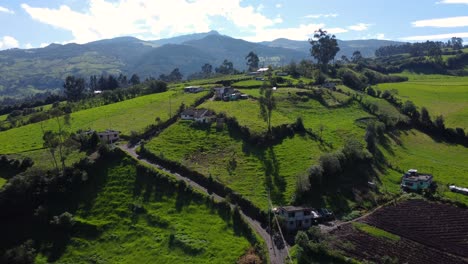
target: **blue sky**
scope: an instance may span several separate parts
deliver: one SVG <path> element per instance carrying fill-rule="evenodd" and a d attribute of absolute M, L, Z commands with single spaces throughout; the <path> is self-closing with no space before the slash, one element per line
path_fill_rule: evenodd
<path fill-rule="evenodd" d="M 22 1 L 0 0 L 0 49 L 41 47 L 51 43 L 84 43 L 96 40 L 124 36 L 133 36 L 147 40 L 171 37 L 184 34 L 216 30 L 223 34 L 251 41 L 271 40 L 282 37 L 298 40 L 306 40 L 311 37 L 315 29 L 322 28 L 344 40 L 377 38 L 404 41 L 444 40 L 453 36 L 468 38 L 468 0 L 393 0 L 267 0 L 139 0 L 26 0 Z"/>

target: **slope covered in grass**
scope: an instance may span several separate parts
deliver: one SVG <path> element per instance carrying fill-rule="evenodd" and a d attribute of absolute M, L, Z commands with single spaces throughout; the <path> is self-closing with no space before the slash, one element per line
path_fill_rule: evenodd
<path fill-rule="evenodd" d="M 129 135 L 131 131 L 142 132 L 149 124 L 154 124 L 157 117 L 163 122 L 169 118 L 170 113 L 175 114 L 181 104 L 189 105 L 207 93 L 191 94 L 187 94 L 180 92 L 169 91 L 167 92 L 143 96 L 125 101 L 85 110 L 77 112 L 71 114 L 71 124 L 69 131 L 74 132 L 80 129 L 93 129 L 99 131 L 109 128 L 121 131 L 124 135 Z M 42 148 L 43 143 L 41 125 L 46 130 L 57 130 L 57 124 L 55 119 L 28 125 L 0 132 L 0 154 L 9 154 L 33 150 Z"/>
<path fill-rule="evenodd" d="M 427 108 L 434 120 L 437 115 L 444 115 L 446 126 L 451 127 L 455 127 L 468 128 L 468 77 L 458 77 L 442 75 L 428 75 L 408 74 L 404 75 L 409 77 L 409 81 L 400 83 L 387 83 L 378 85 L 378 89 L 383 90 L 397 89 L 398 93 L 398 97 L 403 101 L 410 100 L 414 102 L 419 108 L 423 106 Z"/>
<path fill-rule="evenodd" d="M 88 184 L 90 188 L 82 194 L 85 198 L 75 215 L 75 219 L 82 225 L 95 226 L 102 232 L 98 234 L 90 234 L 89 229 L 81 228 L 74 234 L 57 263 L 233 263 L 246 251 L 249 246 L 247 239 L 234 233 L 231 220 L 224 220 L 216 209 L 207 205 L 206 200 L 199 195 L 195 195 L 170 185 L 166 180 L 158 180 L 156 175 L 146 175 L 136 171 L 135 161 L 125 158 L 112 161 L 99 167 L 89 178 L 99 177 L 98 181 Z M 45 262 L 46 257 L 40 256 L 37 263 Z"/>
<path fill-rule="evenodd" d="M 210 176 L 231 188 L 253 202 L 256 205 L 263 209 L 268 208 L 267 197 L 267 181 L 271 181 L 274 188 L 271 192 L 273 202 L 277 204 L 288 204 L 294 192 L 297 175 L 305 172 L 308 167 L 315 162 L 322 153 L 321 146 L 315 141 L 306 136 L 297 135 L 293 137 L 284 139 L 282 143 L 268 148 L 262 148 L 253 146 L 230 134 L 226 129 L 219 131 L 214 127 L 198 128 L 191 126 L 191 122 L 177 122 L 168 128 L 157 137 L 152 139 L 145 147 L 154 154 L 163 158 L 178 162 L 185 166 L 201 173 L 207 177 Z"/>
<path fill-rule="evenodd" d="M 468 197 L 463 195 L 452 193 L 447 187 L 448 184 L 454 184 L 458 186 L 466 187 L 468 175 L 468 149 L 460 145 L 455 145 L 436 141 L 428 135 L 417 130 L 401 131 L 400 134 L 388 139 L 388 144 L 384 147 L 379 148 L 384 154 L 389 163 L 400 171 L 406 171 L 411 168 L 418 169 L 420 172 L 433 174 L 435 180 L 438 184 L 438 191 L 443 195 L 449 197 L 453 197 L 468 204 Z M 391 185 L 396 184 L 400 184 L 400 178 L 401 174 L 393 173 L 389 177 L 393 179 L 386 182 Z"/>

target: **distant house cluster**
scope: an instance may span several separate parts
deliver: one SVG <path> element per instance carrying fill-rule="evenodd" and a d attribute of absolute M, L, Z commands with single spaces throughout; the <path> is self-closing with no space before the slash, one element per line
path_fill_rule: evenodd
<path fill-rule="evenodd" d="M 189 93 L 198 93 L 203 91 L 204 89 L 203 87 L 197 86 L 189 86 L 184 88 L 184 92 Z"/>
<path fill-rule="evenodd" d="M 239 91 L 231 87 L 216 87 L 215 89 L 214 87 L 215 94 L 215 98 L 216 100 L 233 101 L 240 99 L 247 99 L 249 95 L 243 94 Z"/>
<path fill-rule="evenodd" d="M 201 108 L 203 109 L 188 108 L 182 112 L 180 116 L 182 120 L 192 120 L 199 123 L 210 123 L 217 118 L 214 112 L 210 110 Z"/>
<path fill-rule="evenodd" d="M 401 186 L 404 190 L 408 190 L 417 191 L 429 188 L 431 185 L 433 181 L 433 176 L 429 174 L 419 174 L 417 170 L 415 169 L 410 169 L 409 171 L 402 176 L 401 185 Z"/>

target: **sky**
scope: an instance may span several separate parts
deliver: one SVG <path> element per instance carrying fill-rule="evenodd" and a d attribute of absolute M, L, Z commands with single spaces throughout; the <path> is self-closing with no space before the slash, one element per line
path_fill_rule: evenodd
<path fill-rule="evenodd" d="M 215 29 L 221 34 L 254 42 L 269 41 L 279 38 L 287 38 L 295 40 L 306 40 L 312 37 L 315 30 L 321 28 L 343 40 L 362 39 L 384 39 L 410 42 L 432 40 L 445 40 L 454 36 L 468 39 L 468 0 L 304 0 L 132 0 L 0 0 L 0 50 L 12 48 L 34 48 L 43 47 L 51 43 L 83 43 L 122 36 L 132 36 L 145 40 L 153 40 L 186 34 L 206 32 Z"/>

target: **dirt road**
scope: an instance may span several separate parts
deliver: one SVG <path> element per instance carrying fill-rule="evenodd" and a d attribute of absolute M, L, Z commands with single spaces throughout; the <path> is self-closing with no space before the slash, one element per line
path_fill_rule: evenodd
<path fill-rule="evenodd" d="M 136 151 L 137 146 L 131 147 L 124 145 L 118 145 L 118 147 L 133 158 L 138 160 L 143 163 L 155 168 L 162 170 L 172 175 L 177 179 L 186 182 L 186 184 L 192 186 L 192 188 L 196 189 L 208 195 L 213 197 L 215 201 L 224 201 L 225 199 L 215 193 L 209 194 L 206 188 L 193 181 L 182 175 L 173 172 L 165 168 L 158 164 L 153 163 L 145 159 L 140 158 Z M 241 214 L 244 218 L 249 224 L 263 239 L 266 243 L 268 250 L 270 261 L 271 264 L 281 264 L 285 263 L 287 255 L 286 249 L 278 249 L 275 244 L 271 241 L 270 235 L 266 230 L 262 228 L 259 222 L 247 216 L 240 210 Z M 230 204 L 232 208 L 235 205 Z"/>

